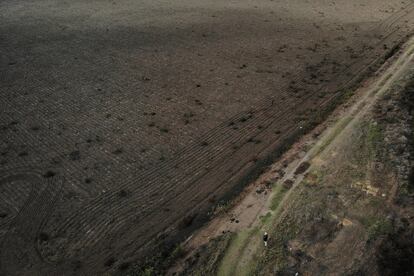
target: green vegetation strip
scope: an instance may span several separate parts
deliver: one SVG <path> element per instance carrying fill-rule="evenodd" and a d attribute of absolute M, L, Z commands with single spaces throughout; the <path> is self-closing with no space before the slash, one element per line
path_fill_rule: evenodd
<path fill-rule="evenodd" d="M 253 228 L 236 233 L 229 246 L 223 258 L 218 270 L 218 275 L 250 275 L 255 269 L 258 259 L 258 249 L 261 245 L 261 236 L 263 229 L 270 228 L 273 222 L 280 211 L 280 205 L 288 190 L 289 190 L 280 183 L 279 183 L 273 187 L 270 210 L 265 216 L 260 217 L 260 225 Z M 241 260 L 247 260 L 244 262 Z"/>

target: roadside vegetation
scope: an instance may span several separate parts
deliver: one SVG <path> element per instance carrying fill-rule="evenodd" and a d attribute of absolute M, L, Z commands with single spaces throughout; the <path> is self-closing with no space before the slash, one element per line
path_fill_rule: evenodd
<path fill-rule="evenodd" d="M 204 275 L 292 275 L 305 272 L 311 275 L 345 274 L 380 275 L 409 275 L 414 272 L 412 262 L 414 255 L 413 224 L 414 178 L 411 163 L 414 150 L 413 132 L 414 128 L 414 82 L 412 77 L 414 72 L 409 71 L 404 78 L 393 79 L 393 75 L 385 76 L 380 83 L 379 89 L 375 89 L 368 97 L 372 104 L 367 106 L 364 100 L 353 111 L 340 118 L 310 151 L 309 164 L 303 171 L 303 175 L 296 175 L 291 179 L 280 179 L 274 183 L 268 212 L 261 216 L 258 223 L 253 227 L 236 233 L 228 234 L 226 239 L 215 243 L 216 247 L 212 247 L 213 256 L 221 255 L 221 259 L 214 258 L 214 262 L 210 262 L 213 274 L 198 274 Z M 261 237 L 264 231 L 268 232 L 270 237 L 268 247 L 264 247 Z M 198 270 L 201 263 L 197 262 L 186 271 Z M 209 251 L 204 251 L 204 258 L 208 258 Z M 223 251 L 217 255 L 218 244 Z M 378 93 L 382 89 L 384 93 Z"/>

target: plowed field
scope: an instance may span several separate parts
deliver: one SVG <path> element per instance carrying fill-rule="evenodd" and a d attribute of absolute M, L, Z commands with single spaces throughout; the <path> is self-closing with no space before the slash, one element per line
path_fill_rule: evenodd
<path fill-rule="evenodd" d="M 222 199 L 234 193 L 297 137 L 315 124 L 355 85 L 392 54 L 395 47 L 405 40 L 414 27 L 414 1 L 389 0 L 332 1 L 320 0 L 250 0 L 230 1 L 180 0 L 60 1 L 54 0 L 20 1 L 2 0 L 0 7 L 0 274 L 5 275 L 91 275 L 127 269 L 130 264 L 142 260 L 159 245 L 185 236 L 206 219 L 208 211 Z"/>

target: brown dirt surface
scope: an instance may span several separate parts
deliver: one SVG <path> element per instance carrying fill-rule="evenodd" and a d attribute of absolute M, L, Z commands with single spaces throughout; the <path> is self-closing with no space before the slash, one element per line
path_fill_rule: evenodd
<path fill-rule="evenodd" d="M 0 2 L 0 138 L 0 275 L 91 275 L 124 272 L 147 260 L 155 250 L 168 251 L 208 218 L 211 208 L 238 191 L 297 138 L 319 122 L 339 99 L 387 58 L 413 29 L 414 1 L 389 0 L 337 1 L 333 2 L 300 0 L 282 1 L 176 1 L 150 0 L 138 1 L 16 1 L 6 0 Z"/>
<path fill-rule="evenodd" d="M 185 253 L 169 271 L 169 275 L 202 275 L 205 270 L 210 275 L 308 275 L 411 275 L 414 269 L 411 261 L 414 255 L 412 248 L 414 243 L 413 200 L 412 162 L 413 138 L 414 39 L 411 39 L 393 58 L 377 71 L 376 76 L 367 80 L 347 103 L 337 108 L 327 121 L 302 138 L 260 177 L 248 187 L 233 207 L 214 219 L 181 245 Z M 262 244 L 261 235 L 265 230 L 270 234 L 269 246 L 265 248 Z M 250 222 L 235 228 L 230 219 L 235 213 L 240 221 Z M 270 186 L 270 195 L 258 197 L 254 191 Z M 291 185 L 289 190 L 283 187 L 287 179 Z"/>

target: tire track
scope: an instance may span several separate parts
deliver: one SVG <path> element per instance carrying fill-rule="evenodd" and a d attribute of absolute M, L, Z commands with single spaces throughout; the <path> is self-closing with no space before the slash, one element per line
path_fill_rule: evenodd
<path fill-rule="evenodd" d="M 191 173 L 191 169 L 187 169 L 186 173 L 182 173 L 181 178 L 174 177 L 176 178 L 170 181 L 165 181 L 164 186 L 160 188 L 167 186 L 166 185 L 170 185 L 171 190 L 166 190 L 165 194 L 166 193 L 176 188 L 174 186 L 180 184 L 183 179 L 186 179 L 191 182 L 187 182 L 187 187 L 191 186 L 194 182 L 198 180 L 198 177 L 204 176 L 204 174 L 200 175 L 195 175 L 196 179 L 192 180 L 187 178 L 187 173 Z M 241 134 L 246 133 L 251 133 L 251 129 L 253 129 L 256 122 L 260 122 L 261 117 L 258 117 L 258 119 L 253 120 L 250 124 L 243 127 L 244 132 L 240 134 L 235 139 L 240 142 L 246 138 Z M 189 165 L 194 163 L 193 156 L 202 152 L 198 151 L 194 151 L 194 147 L 187 147 L 185 150 L 188 152 L 194 152 L 194 155 L 189 156 L 187 161 Z M 196 160 L 203 164 L 204 158 L 214 156 L 215 152 L 211 152 L 207 155 L 204 155 L 203 159 Z M 133 183 L 131 179 L 128 183 L 123 183 L 122 187 L 130 188 Z M 116 198 L 116 191 L 104 200 L 111 200 Z M 271 114 L 266 115 L 269 120 L 274 120 L 276 116 L 271 116 L 272 114 L 275 115 L 275 113 L 268 112 Z M 212 139 L 213 144 L 219 136 L 219 133 L 216 137 L 210 136 L 205 136 L 209 138 L 207 139 Z M 148 183 L 145 187 L 149 187 L 153 184 L 160 179 L 155 179 Z M 161 166 L 160 169 L 164 169 L 172 166 L 173 162 L 170 164 Z M 222 153 L 223 155 L 220 160 L 224 160 L 230 153 Z M 242 113 L 234 117 L 236 118 L 240 118 L 246 114 Z M 152 179 L 154 175 L 148 175 L 146 179 Z M 285 113 L 286 114 L 290 114 L 292 113 L 282 112 L 287 110 L 285 109 L 277 114 Z M 142 197 L 143 199 L 146 195 L 144 192 Z M 222 151 L 226 147 L 222 146 Z M 180 190 L 185 190 L 185 189 L 180 187 Z M 152 172 L 155 174 L 158 172 L 154 171 Z M 283 117 L 279 117 L 279 119 L 283 119 Z M 228 127 L 224 123 L 223 126 Z M 188 153 L 183 153 L 184 156 Z M 167 176 L 163 176 L 166 178 L 168 177 L 168 173 Z M 197 166 L 196 169 L 200 169 Z M 122 206 L 123 209 L 126 206 Z M 170 184 L 174 183 L 174 185 L 171 185 Z M 287 116 L 289 115 L 285 115 L 285 117 Z M 225 129 L 224 127 L 221 129 Z M 184 162 L 181 164 L 185 164 Z M 215 162 L 210 162 L 213 163 Z"/>
<path fill-rule="evenodd" d="M 4 185 L 18 181 L 22 181 L 30 184 L 31 188 L 26 200 L 21 207 L 17 215 L 13 220 L 0 245 L 0 272 L 4 275 L 12 275 L 17 271 L 25 270 L 29 274 L 33 273 L 32 267 L 27 265 L 33 264 L 37 266 L 42 264 L 43 262 L 36 248 L 36 243 L 42 236 L 40 233 L 42 226 L 51 214 L 53 208 L 61 193 L 62 183 L 58 178 L 51 178 L 45 179 L 37 170 L 16 169 L 12 171 L 2 172 L 0 181 L 0 185 Z"/>
<path fill-rule="evenodd" d="M 126 218 L 127 221 L 129 218 Z"/>
<path fill-rule="evenodd" d="M 269 116 L 267 117 L 271 120 L 276 117 L 279 119 L 281 117 L 276 116 L 278 115 L 280 115 L 284 110 L 281 111 L 273 117 L 274 116 Z M 199 151 L 193 151 L 189 150 L 189 151 L 194 153 L 194 155 L 200 155 L 201 152 Z M 164 165 L 164 166 L 159 168 L 159 170 L 165 169 L 168 165 Z M 260 118 L 261 119 L 256 121 L 262 122 L 264 121 Z M 203 157 L 210 157 L 207 155 L 203 155 Z M 152 183 L 150 183 L 146 186 L 151 186 Z M 303 104 L 304 100 L 303 102 L 301 102 L 297 105 Z M 311 97 L 307 97 L 305 100 L 309 99 Z M 141 185 L 140 189 L 141 191 L 143 187 Z M 154 172 L 154 174 L 157 174 L 159 172 Z M 238 137 L 237 138 L 243 137 L 242 136 L 242 135 Z M 250 124 L 248 127 L 250 127 L 252 128 Z M 192 159 L 192 163 L 194 160 L 195 159 Z M 253 125 L 254 125 L 257 123 L 255 122 Z M 190 169 L 188 169 L 192 171 L 194 170 Z M 152 175 L 151 175 L 148 177 L 152 177 Z M 346 71 L 350 71 L 349 69 Z M 343 73 L 342 71 L 341 73 Z M 226 125 L 225 127 L 227 127 Z M 192 155 L 191 157 L 193 157 Z"/>

